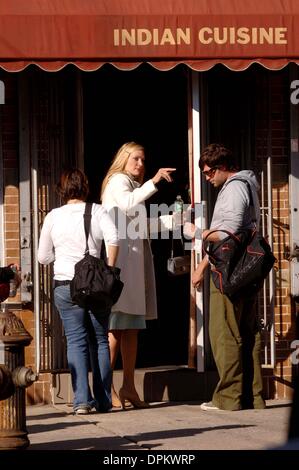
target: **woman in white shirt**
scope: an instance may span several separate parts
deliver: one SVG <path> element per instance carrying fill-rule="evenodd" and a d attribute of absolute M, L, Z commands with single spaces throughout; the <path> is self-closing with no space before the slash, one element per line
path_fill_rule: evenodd
<path fill-rule="evenodd" d="M 110 364 L 108 336 L 108 320 L 110 312 L 102 313 L 87 311 L 72 302 L 70 294 L 70 282 L 74 275 L 74 266 L 84 255 L 86 244 L 83 218 L 85 203 L 89 190 L 86 176 L 78 169 L 63 171 L 58 188 L 61 198 L 65 204 L 61 207 L 51 211 L 45 218 L 39 241 L 38 259 L 41 264 L 48 264 L 54 261 L 54 302 L 62 320 L 67 341 L 67 352 L 68 362 L 71 374 L 74 397 L 73 405 L 75 414 L 88 414 L 94 406 L 98 412 L 107 412 L 111 407 L 111 386 L 112 374 Z M 99 258 L 103 238 L 107 247 L 108 264 L 114 267 L 118 252 L 118 236 L 116 227 L 104 208 L 98 204 L 93 204 L 90 231 L 88 241 L 90 254 Z M 88 373 L 90 364 L 92 369 L 93 383 L 93 397 L 90 389 L 88 379 Z"/>
<path fill-rule="evenodd" d="M 118 150 L 102 184 L 102 202 L 116 222 L 120 239 L 118 265 L 121 269 L 121 278 L 124 283 L 124 289 L 117 303 L 113 306 L 109 322 L 109 341 L 112 370 L 115 365 L 119 348 L 121 352 L 123 369 L 123 382 L 119 392 L 119 400 L 113 386 L 112 390 L 112 400 L 113 406 L 125 408 L 125 400 L 129 401 L 134 407 L 139 408 L 148 406 L 146 402 L 141 401 L 135 388 L 134 375 L 137 351 L 137 340 L 138 330 L 146 328 L 145 320 L 157 318 L 156 295 L 154 269 L 151 250 L 147 234 L 147 219 L 144 201 L 158 191 L 156 184 L 163 179 L 172 182 L 171 174 L 176 168 L 162 168 L 150 179 L 143 184 L 145 155 L 143 146 L 130 142 L 125 144 Z"/>

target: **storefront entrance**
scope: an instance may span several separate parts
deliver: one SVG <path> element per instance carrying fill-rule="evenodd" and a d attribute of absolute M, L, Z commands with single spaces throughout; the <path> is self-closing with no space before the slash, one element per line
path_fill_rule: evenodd
<path fill-rule="evenodd" d="M 123 143 L 134 140 L 145 146 L 146 152 L 146 179 L 150 179 L 160 167 L 177 167 L 174 184 L 162 184 L 160 190 L 149 202 L 172 204 L 179 193 L 187 204 L 189 201 L 188 146 L 188 69 L 184 66 L 179 66 L 168 72 L 161 72 L 146 64 L 133 71 L 120 71 L 108 64 L 96 72 L 82 74 L 84 125 L 84 143 L 85 169 L 91 184 L 91 198 L 98 201 L 101 182 L 116 151 Z M 156 276 L 158 304 L 158 320 L 148 322 L 147 330 L 140 332 L 137 367 L 186 364 L 188 360 L 188 344 L 190 291 L 188 275 L 171 278 L 166 269 L 167 259 L 170 255 L 170 240 L 152 240 Z M 181 250 L 179 241 L 176 249 Z"/>

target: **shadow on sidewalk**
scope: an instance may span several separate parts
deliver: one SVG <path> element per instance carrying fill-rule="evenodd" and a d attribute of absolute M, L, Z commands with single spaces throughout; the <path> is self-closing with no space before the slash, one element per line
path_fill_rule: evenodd
<path fill-rule="evenodd" d="M 66 428 L 82 426 L 82 423 L 78 422 L 79 423 L 71 422 L 62 422 L 64 423 L 44 424 L 39 424 L 29 425 L 30 433 L 31 434 L 43 433 L 45 432 L 58 431 Z"/>
<path fill-rule="evenodd" d="M 158 431 L 146 433 L 141 433 L 134 435 L 127 435 L 114 437 L 74 439 L 70 440 L 31 444 L 27 450 L 117 450 L 130 450 L 139 449 L 150 450 L 158 448 L 164 443 L 151 443 L 146 441 L 159 440 L 163 441 L 168 439 L 171 440 L 182 437 L 193 437 L 206 432 L 223 430 L 227 430 L 239 428 L 245 428 L 256 427 L 253 425 L 224 425 L 222 426 L 200 428 L 191 428 L 162 431 Z M 52 425 L 51 429 L 47 426 L 49 430 L 61 429 L 64 426 L 58 425 Z"/>
<path fill-rule="evenodd" d="M 33 415 L 29 415 L 29 417 L 26 413 L 26 419 L 27 423 L 29 421 L 43 420 L 61 417 L 64 417 L 68 415 L 68 413 L 62 412 L 54 412 L 52 413 L 43 414 Z"/>

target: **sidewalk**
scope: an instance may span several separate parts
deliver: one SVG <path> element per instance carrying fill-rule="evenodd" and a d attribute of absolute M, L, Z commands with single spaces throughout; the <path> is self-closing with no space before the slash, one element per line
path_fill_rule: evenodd
<path fill-rule="evenodd" d="M 144 450 L 159 451 L 182 450 L 186 451 L 195 450 L 257 450 L 273 448 L 283 445 L 286 441 L 290 409 L 290 402 L 281 400 L 269 400 L 265 410 L 248 410 L 232 412 L 224 411 L 201 411 L 199 402 L 189 402 L 181 403 L 171 402 L 153 403 L 149 409 L 138 410 L 132 409 L 124 411 L 116 410 L 106 414 L 92 413 L 88 415 L 78 416 L 73 415 L 71 406 L 66 405 L 56 405 L 30 406 L 26 407 L 28 436 L 30 441 L 29 451 L 44 450 L 48 451 L 63 450 L 94 450 L 129 451 Z"/>

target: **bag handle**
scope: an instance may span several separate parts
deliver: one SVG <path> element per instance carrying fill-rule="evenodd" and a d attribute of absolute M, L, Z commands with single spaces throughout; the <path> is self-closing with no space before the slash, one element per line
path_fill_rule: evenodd
<path fill-rule="evenodd" d="M 222 232 L 227 234 L 232 237 L 237 239 L 238 240 L 239 240 L 237 236 L 233 233 L 227 230 L 217 229 L 213 229 L 215 230 L 211 230 L 207 236 L 204 241 L 206 241 L 211 234 L 218 232 Z M 219 241 L 221 241 L 220 239 Z"/>
<path fill-rule="evenodd" d="M 208 239 L 210 235 L 217 232 L 221 232 L 225 233 L 230 237 L 234 239 L 237 243 L 240 243 L 240 240 L 237 235 L 233 233 L 226 230 L 217 229 L 210 231 L 210 232 L 207 236 L 203 241 L 203 249 L 206 254 L 210 255 L 211 253 L 211 251 L 206 246 L 209 241 Z M 216 243 L 220 243 L 224 241 L 224 239 L 217 241 Z M 214 243 L 216 242 L 212 242 Z"/>

